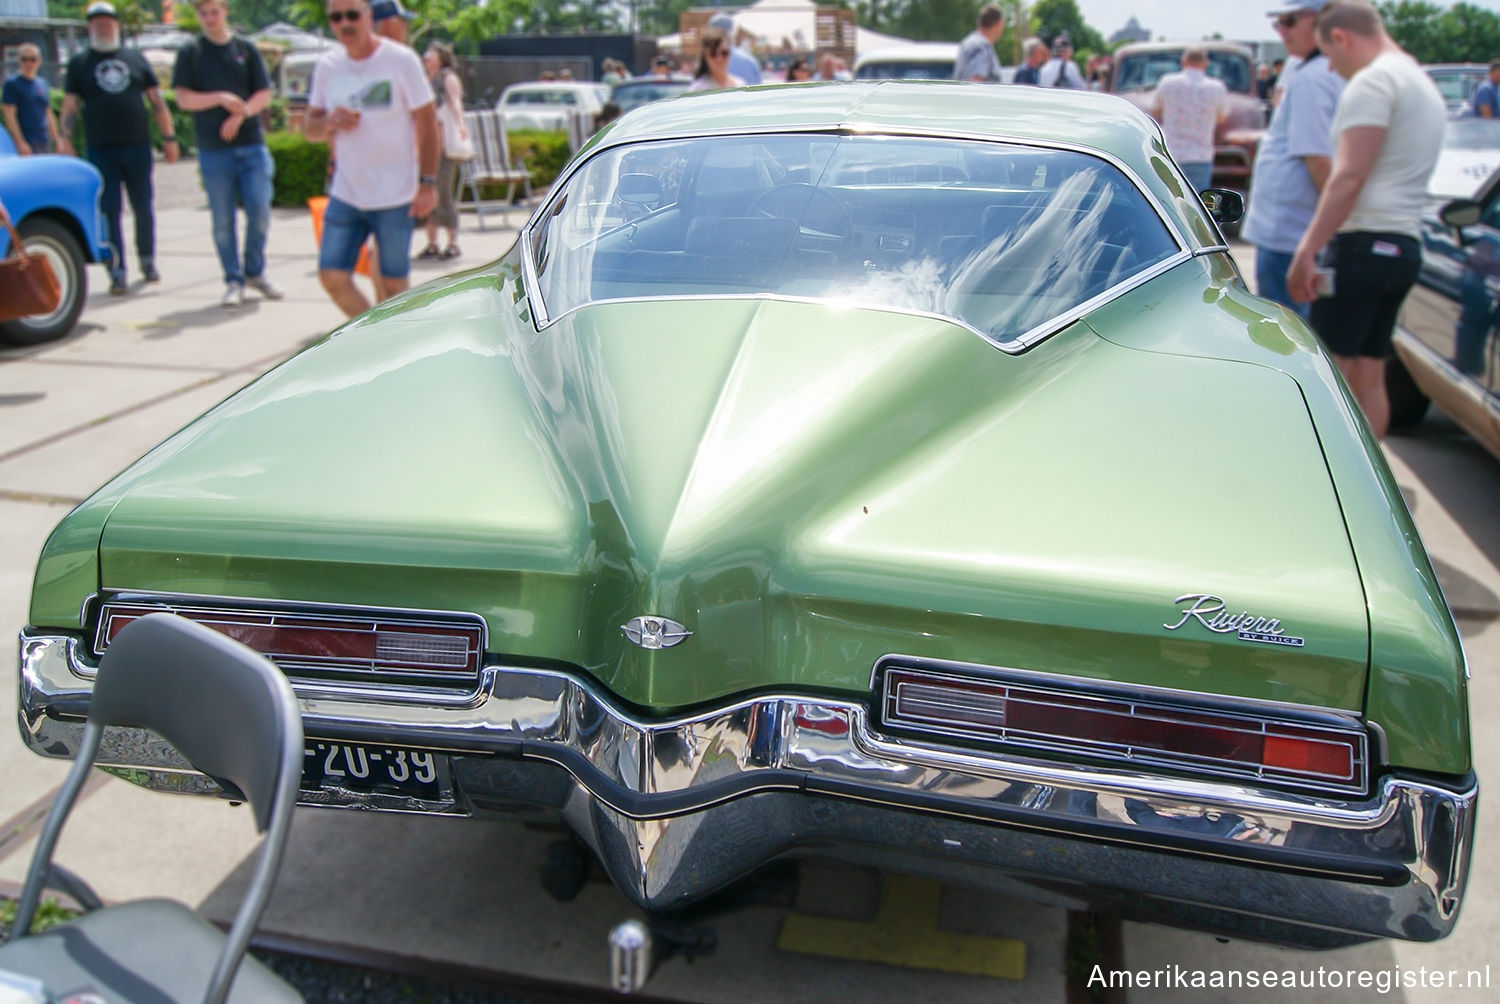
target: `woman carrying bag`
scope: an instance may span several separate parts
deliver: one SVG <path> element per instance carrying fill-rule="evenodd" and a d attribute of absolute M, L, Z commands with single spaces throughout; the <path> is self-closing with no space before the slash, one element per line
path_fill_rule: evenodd
<path fill-rule="evenodd" d="M 424 221 L 427 235 L 427 245 L 417 258 L 421 260 L 458 258 L 461 252 L 456 240 L 458 220 L 454 199 L 455 177 L 458 165 L 474 156 L 472 142 L 464 121 L 463 84 L 456 70 L 452 48 L 445 43 L 433 42 L 425 51 L 423 60 L 432 84 L 442 136 L 442 155 L 437 176 L 438 205 Z M 440 250 L 437 243 L 439 227 L 448 230 L 447 246 Z"/>

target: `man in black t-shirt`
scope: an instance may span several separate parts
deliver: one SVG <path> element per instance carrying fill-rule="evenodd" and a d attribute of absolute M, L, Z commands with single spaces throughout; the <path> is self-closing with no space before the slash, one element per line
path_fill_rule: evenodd
<path fill-rule="evenodd" d="M 281 299 L 282 293 L 265 274 L 265 250 L 272 190 L 273 162 L 265 145 L 258 115 L 271 101 L 270 85 L 262 58 L 253 44 L 229 30 L 226 0 L 194 0 L 203 35 L 178 50 L 172 81 L 179 106 L 193 113 L 200 171 L 211 210 L 213 235 L 226 283 L 220 305 L 230 309 L 241 305 L 247 284 L 269 299 Z M 244 206 L 246 216 L 243 267 L 236 239 L 236 203 Z"/>
<path fill-rule="evenodd" d="M 149 104 L 165 142 L 165 156 L 169 163 L 177 161 L 178 146 L 156 76 L 138 50 L 120 48 L 120 25 L 113 5 L 107 0 L 95 0 L 86 10 L 90 47 L 74 56 L 68 64 L 62 119 L 63 139 L 74 135 L 81 99 L 88 158 L 99 170 L 103 179 L 99 208 L 105 217 L 111 249 L 111 295 L 127 293 L 123 234 L 121 224 L 121 186 L 127 191 L 135 222 L 135 241 L 145 282 L 160 281 L 154 262 L 154 214 L 152 204 L 152 153 L 144 98 Z"/>

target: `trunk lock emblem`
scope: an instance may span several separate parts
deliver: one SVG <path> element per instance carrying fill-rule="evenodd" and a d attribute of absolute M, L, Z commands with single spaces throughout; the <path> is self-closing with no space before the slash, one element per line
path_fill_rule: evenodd
<path fill-rule="evenodd" d="M 621 626 L 621 630 L 631 642 L 645 649 L 654 650 L 676 646 L 693 634 L 682 625 L 672 620 L 656 616 L 638 616 Z"/>

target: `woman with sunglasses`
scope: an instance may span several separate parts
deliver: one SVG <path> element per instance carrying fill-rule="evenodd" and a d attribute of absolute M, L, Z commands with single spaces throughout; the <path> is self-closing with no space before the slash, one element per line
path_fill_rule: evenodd
<path fill-rule="evenodd" d="M 703 91 L 742 87 L 746 84 L 741 78 L 729 72 L 730 44 L 724 32 L 716 28 L 708 28 L 701 35 L 701 52 L 695 78 L 689 86 L 688 91 Z"/>

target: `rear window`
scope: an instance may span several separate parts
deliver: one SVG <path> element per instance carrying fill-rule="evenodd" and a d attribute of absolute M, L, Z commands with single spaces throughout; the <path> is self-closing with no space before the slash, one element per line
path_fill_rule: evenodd
<path fill-rule="evenodd" d="M 728 294 L 776 294 L 938 314 L 964 322 L 998 341 L 1010 341 L 1175 254 L 1179 248 L 1155 210 L 1124 174 L 1103 160 L 1081 153 L 983 142 L 893 137 L 802 134 L 709 138 L 633 145 L 600 152 L 571 177 L 527 236 L 546 311 L 552 318 L 584 304 L 625 298 Z"/>
<path fill-rule="evenodd" d="M 1182 49 L 1128 55 L 1118 61 L 1113 90 L 1120 92 L 1153 89 L 1162 76 L 1181 69 Z M 1224 83 L 1230 92 L 1248 93 L 1250 89 L 1250 64 L 1247 58 L 1240 54 L 1222 51 L 1208 51 L 1207 75 Z"/>
<path fill-rule="evenodd" d="M 889 59 L 864 63 L 857 68 L 855 75 L 857 79 L 926 79 L 953 80 L 954 60 Z"/>

